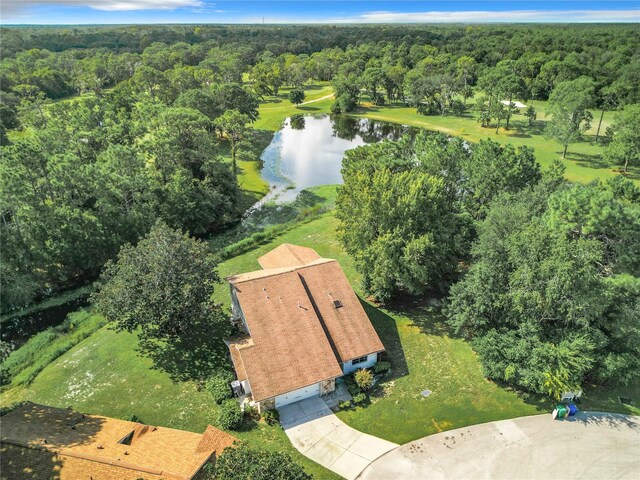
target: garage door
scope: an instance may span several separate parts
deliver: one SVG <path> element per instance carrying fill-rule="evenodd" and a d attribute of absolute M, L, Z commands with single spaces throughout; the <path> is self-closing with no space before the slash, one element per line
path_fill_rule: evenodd
<path fill-rule="evenodd" d="M 289 392 L 285 394 L 276 397 L 275 402 L 276 408 L 314 396 L 320 395 L 320 383 Z"/>

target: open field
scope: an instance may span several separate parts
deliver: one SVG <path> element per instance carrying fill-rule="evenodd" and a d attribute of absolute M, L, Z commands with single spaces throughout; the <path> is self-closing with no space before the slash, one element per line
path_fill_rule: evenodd
<path fill-rule="evenodd" d="M 561 159 L 562 147 L 557 142 L 545 139 L 543 135 L 544 127 L 549 118 L 544 116 L 547 102 L 535 101 L 534 105 L 538 111 L 538 116 L 533 126 L 529 127 L 527 119 L 522 115 L 513 115 L 509 131 L 502 128 L 497 134 L 495 127 L 483 128 L 476 120 L 474 111 L 461 116 L 419 115 L 415 108 L 393 105 L 377 107 L 365 101 L 356 115 L 380 120 L 399 123 L 439 131 L 475 142 L 488 138 L 503 144 L 511 143 L 517 146 L 532 146 L 535 150 L 535 156 L 544 169 L 555 159 Z M 586 141 L 570 145 L 566 158 L 563 162 L 566 167 L 566 176 L 569 180 L 586 183 L 597 178 L 609 178 L 618 174 L 610 166 L 605 164 L 601 158 L 603 147 L 595 142 L 595 135 L 600 113 L 595 111 L 591 129 L 587 132 Z M 614 112 L 605 112 L 600 134 L 603 135 L 614 116 Z M 637 181 L 640 179 L 640 171 L 632 170 L 629 177 Z"/>

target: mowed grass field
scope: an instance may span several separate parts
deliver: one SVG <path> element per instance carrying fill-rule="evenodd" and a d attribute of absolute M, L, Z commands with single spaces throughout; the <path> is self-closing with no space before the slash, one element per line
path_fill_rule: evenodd
<path fill-rule="evenodd" d="M 534 148 L 536 158 L 544 169 L 557 159 L 562 159 L 562 146 L 555 141 L 544 138 L 544 127 L 551 117 L 545 116 L 548 102 L 534 101 L 534 105 L 538 113 L 537 119 L 532 126 L 528 126 L 528 121 L 523 114 L 517 114 L 512 117 L 509 131 L 501 127 L 497 134 L 495 126 L 484 128 L 477 122 L 475 112 L 471 111 L 463 116 L 445 115 L 419 115 L 415 108 L 396 105 L 378 107 L 363 101 L 361 110 L 356 115 L 370 118 L 414 126 L 442 132 L 460 137 L 473 143 L 488 138 L 503 144 L 510 143 L 516 146 L 530 146 Z M 594 119 L 584 141 L 570 145 L 565 159 L 563 163 L 566 167 L 566 177 L 572 181 L 586 183 L 598 178 L 605 179 L 619 174 L 614 167 L 606 164 L 602 158 L 603 146 L 594 140 L 601 112 L 593 112 Z M 613 120 L 615 112 L 605 112 L 600 132 L 601 137 Z M 636 181 L 640 182 L 640 171 L 631 168 L 628 177 Z"/>

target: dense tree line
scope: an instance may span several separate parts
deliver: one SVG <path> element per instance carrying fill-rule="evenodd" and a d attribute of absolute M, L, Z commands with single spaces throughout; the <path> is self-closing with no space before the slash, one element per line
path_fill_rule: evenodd
<path fill-rule="evenodd" d="M 246 123 L 257 116 L 257 100 L 236 83 L 218 84 L 180 91 L 168 85 L 150 90 L 141 72 L 104 94 L 44 105 L 41 98 L 22 106 L 20 121 L 30 126 L 29 134 L 4 147 L 0 168 L 2 202 L 0 232 L 3 246 L 2 265 L 2 309 L 6 310 L 27 304 L 34 298 L 93 279 L 104 262 L 113 256 L 124 243 L 134 243 L 160 218 L 172 227 L 185 229 L 195 235 L 202 235 L 224 226 L 239 217 L 237 182 L 231 166 L 219 156 L 215 121 L 232 108 L 243 110 Z"/>
<path fill-rule="evenodd" d="M 454 329 L 470 338 L 482 361 L 487 376 L 539 393 L 545 392 L 554 396 L 580 386 L 585 380 L 596 383 L 627 383 L 637 380 L 640 367 L 640 191 L 631 181 L 618 177 L 605 183 L 597 181 L 588 185 L 572 185 L 563 179 L 564 168 L 559 162 L 542 174 L 530 148 L 505 146 L 487 140 L 471 146 L 456 138 L 422 133 L 413 140 L 408 137 L 399 142 L 371 145 L 347 152 L 343 168 L 345 184 L 338 190 L 337 215 L 341 222 L 338 234 L 346 250 L 353 256 L 362 275 L 364 291 L 385 302 L 400 293 L 420 294 L 432 288 L 450 295 L 445 313 Z"/>
<path fill-rule="evenodd" d="M 61 98 L 71 94 L 102 90 L 134 76 L 179 89 L 191 84 L 218 82 L 241 82 L 243 72 L 249 72 L 256 93 L 261 96 L 277 94 L 282 85 L 300 86 L 310 79 L 333 82 L 336 92 L 336 111 L 349 111 L 356 108 L 360 94 L 365 93 L 374 104 L 399 101 L 413 105 L 422 113 L 461 113 L 475 88 L 487 96 L 479 104 L 479 117 L 484 124 L 492 119 L 508 126 L 514 110 L 510 103 L 503 105 L 500 100 L 547 99 L 560 83 L 588 76 L 595 84 L 589 107 L 607 110 L 638 102 L 637 78 L 640 73 L 640 45 L 630 26 L 473 26 L 404 26 L 370 27 L 281 27 L 213 26 L 42 28 L 4 28 L 1 76 L 3 109 L 14 110 L 19 100 L 29 97 L 24 91 L 24 85 L 35 87 L 48 98 Z"/>
<path fill-rule="evenodd" d="M 585 185 L 551 185 L 547 182 L 511 195 L 502 195 L 492 204 L 485 220 L 478 225 L 479 236 L 472 249 L 473 263 L 461 282 L 453 285 L 448 313 L 452 324 L 472 339 L 488 377 L 512 383 L 531 391 L 548 393 L 557 397 L 564 391 L 579 388 L 585 380 L 598 384 L 627 384 L 638 379 L 640 368 L 640 242 L 640 190 L 630 182 L 619 177 L 608 182 Z"/>

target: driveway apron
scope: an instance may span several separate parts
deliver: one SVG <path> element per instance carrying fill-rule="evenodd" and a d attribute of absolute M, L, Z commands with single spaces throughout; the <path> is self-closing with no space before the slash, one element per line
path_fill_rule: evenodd
<path fill-rule="evenodd" d="M 391 450 L 398 447 L 398 445 L 358 431 L 348 426 L 335 416 L 321 397 L 315 397 L 282 407 L 278 410 L 282 426 L 294 447 L 307 457 L 343 477 L 349 480 L 355 479 L 370 463 Z"/>

